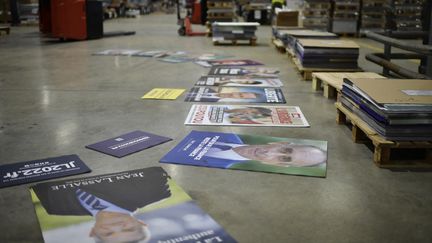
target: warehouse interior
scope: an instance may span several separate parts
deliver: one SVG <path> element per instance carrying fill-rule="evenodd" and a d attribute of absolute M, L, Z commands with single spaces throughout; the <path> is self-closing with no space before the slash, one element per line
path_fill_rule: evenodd
<path fill-rule="evenodd" d="M 431 137 L 422 140 L 425 146 L 408 152 L 408 157 L 424 151 L 427 155 L 422 164 L 411 166 L 379 167 L 374 158 L 375 145 L 371 141 L 353 142 L 354 125 L 349 122 L 338 124 L 337 97 L 326 98 L 322 89 L 315 90 L 288 53 L 274 45 L 273 23 L 261 23 L 257 28 L 254 41 L 243 43 L 230 41 L 226 44 L 215 43 L 210 36 L 180 36 L 175 4 L 171 2 L 171 11 L 155 10 L 127 17 L 119 17 L 103 20 L 103 32 L 133 32 L 133 34 L 84 40 L 62 40 L 40 33 L 39 26 L 31 23 L 9 24 L 9 33 L 1 32 L 0 39 L 0 165 L 73 154 L 77 154 L 92 172 L 53 180 L 77 178 L 151 167 L 162 167 L 181 188 L 237 242 L 257 243 L 270 242 L 432 242 L 432 210 Z M 230 55 L 232 59 L 254 60 L 278 69 L 286 105 L 299 106 L 311 126 L 306 128 L 286 127 L 211 126 L 192 126 L 183 124 L 192 104 L 184 101 L 185 93 L 175 100 L 140 99 L 143 95 L 155 88 L 182 89 L 189 90 L 201 76 L 207 75 L 209 69 L 191 62 L 171 63 L 158 61 L 153 58 L 114 55 L 100 56 L 93 54 L 110 49 L 153 50 L 182 51 L 195 54 L 214 53 Z M 192 130 L 256 135 L 328 141 L 326 177 L 312 177 L 239 170 L 229 170 L 158 162 Z M 0 188 L 0 242 L 45 242 L 28 188 L 37 182 Z M 85 148 L 89 144 L 135 130 L 140 130 L 171 138 L 169 142 L 120 158 L 110 156 Z M 385 75 L 383 67 L 366 59 L 367 54 L 386 52 L 383 44 L 359 32 L 339 34 L 340 39 L 352 41 L 359 46 L 358 67 L 365 72 L 373 72 L 392 79 L 410 79 L 391 72 Z M 427 76 L 432 64 L 426 62 L 425 72 L 419 73 L 420 59 L 397 59 L 394 63 L 429 80 L 428 90 L 432 90 L 432 76 Z M 56 238 L 58 242 L 87 242 L 73 232 L 65 232 Z M 414 46 L 422 45 L 422 53 L 432 53 L 432 45 L 424 45 L 421 37 L 403 41 Z M 305 11 L 297 2 L 288 0 L 288 6 L 300 12 Z M 207 31 L 208 25 L 192 24 L 193 31 Z M 207 241 L 189 240 L 175 242 L 222 242 L 215 239 Z M 409 51 L 393 47 L 392 52 L 408 53 Z M 183 18 L 187 14 L 182 6 L 181 13 Z M 236 20 L 244 22 L 247 18 L 240 17 Z"/>

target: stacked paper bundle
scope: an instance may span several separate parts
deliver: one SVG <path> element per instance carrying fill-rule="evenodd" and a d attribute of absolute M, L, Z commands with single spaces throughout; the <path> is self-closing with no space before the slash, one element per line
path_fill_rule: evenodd
<path fill-rule="evenodd" d="M 355 42 L 347 40 L 331 39 L 298 39 L 296 43 L 296 56 L 303 67 L 318 68 L 328 68 L 340 70 L 349 69 L 358 69 L 357 61 L 359 54 L 359 46 Z"/>
<path fill-rule="evenodd" d="M 277 31 L 276 35 L 278 39 L 282 40 L 282 41 L 286 47 L 292 50 L 294 50 L 297 39 L 336 39 L 338 38 L 336 34 L 324 31 L 311 30 L 305 29 L 282 29 Z"/>
<path fill-rule="evenodd" d="M 343 106 L 347 108 L 363 120 L 379 134 L 389 140 L 397 141 L 399 140 L 430 141 L 432 138 L 432 80 L 415 80 L 393 79 L 344 79 L 342 93 L 340 100 Z"/>
<path fill-rule="evenodd" d="M 247 40 L 256 39 L 255 32 L 260 24 L 255 22 L 224 22 L 220 23 L 218 22 L 212 23 L 213 41 L 226 40 Z"/>

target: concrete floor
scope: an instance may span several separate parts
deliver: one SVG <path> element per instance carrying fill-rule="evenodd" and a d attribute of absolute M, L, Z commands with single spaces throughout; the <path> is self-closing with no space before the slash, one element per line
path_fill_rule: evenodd
<path fill-rule="evenodd" d="M 287 56 L 280 54 L 270 45 L 270 26 L 262 26 L 258 32 L 258 46 L 213 46 L 209 38 L 201 37 L 186 38 L 177 36 L 176 16 L 172 15 L 155 14 L 135 19 L 119 19 L 105 22 L 105 30 L 137 30 L 135 36 L 66 43 L 51 42 L 40 37 L 35 27 L 13 28 L 11 36 L 0 36 L 0 163 L 4 164 L 77 153 L 93 171 L 90 175 L 94 175 L 161 165 L 185 191 L 238 241 L 247 243 L 296 242 L 432 242 L 432 173 L 398 172 L 377 168 L 372 161 L 372 152 L 364 145 L 352 143 L 350 129 L 335 123 L 336 112 L 332 101 L 311 90 L 311 83 L 302 81 Z M 163 49 L 192 51 L 197 53 L 212 52 L 224 52 L 239 58 L 258 60 L 269 66 L 280 67 L 287 105 L 299 105 L 310 123 L 310 128 L 195 127 L 182 125 L 192 103 L 183 103 L 183 96 L 175 101 L 140 100 L 143 94 L 155 87 L 190 89 L 201 74 L 205 74 L 208 70 L 192 63 L 169 64 L 150 59 L 133 57 L 109 57 L 91 56 L 93 52 L 115 48 L 133 48 L 145 50 Z M 327 178 L 318 178 L 162 164 L 157 161 L 193 129 L 321 140 L 329 141 Z M 42 242 L 42 237 L 28 190 L 29 185 L 0 189 L 0 242 Z M 174 141 L 119 159 L 86 149 L 85 145 L 137 129 L 171 137 Z M 380 45 L 361 38 L 362 52 L 359 65 L 367 71 L 380 71 L 379 67 L 364 61 L 364 53 L 380 50 Z M 415 68 L 417 64 L 407 61 L 406 65 Z"/>

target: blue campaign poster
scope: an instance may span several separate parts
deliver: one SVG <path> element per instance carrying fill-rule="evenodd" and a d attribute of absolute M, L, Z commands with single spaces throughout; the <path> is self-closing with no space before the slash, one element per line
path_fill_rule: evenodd
<path fill-rule="evenodd" d="M 228 169 L 246 170 L 286 174 L 322 177 L 326 177 L 327 149 L 327 141 L 274 137 L 238 134 L 230 133 L 213 132 L 201 131 L 192 131 L 176 146 L 160 160 L 160 162 Z"/>

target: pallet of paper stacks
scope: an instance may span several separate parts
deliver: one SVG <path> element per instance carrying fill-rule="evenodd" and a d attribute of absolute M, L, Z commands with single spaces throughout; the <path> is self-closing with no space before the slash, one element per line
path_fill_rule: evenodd
<path fill-rule="evenodd" d="M 354 41 L 335 39 L 297 39 L 295 50 L 295 57 L 292 59 L 305 80 L 312 80 L 312 72 L 347 72 L 362 71 L 358 66 L 357 62 L 359 54 L 359 47 Z"/>
<path fill-rule="evenodd" d="M 305 28 L 294 26 L 295 27 L 287 26 L 281 26 L 273 25 L 272 28 L 272 35 L 271 42 L 276 48 L 279 52 L 284 53 L 286 52 L 286 45 L 283 40 L 285 36 L 283 32 L 285 30 L 301 30 Z"/>
<path fill-rule="evenodd" d="M 292 29 L 290 30 L 279 30 L 278 35 L 284 44 L 286 48 L 287 53 L 292 57 L 295 55 L 295 48 L 297 40 L 298 39 L 338 39 L 338 36 L 336 34 L 324 31 L 313 30 L 305 29 Z"/>
<path fill-rule="evenodd" d="M 208 0 L 207 3 L 207 20 L 212 23 L 213 22 L 231 22 L 236 18 L 234 10 L 235 6 L 233 0 Z"/>
<path fill-rule="evenodd" d="M 216 22 L 212 24 L 212 36 L 213 34 L 212 40 L 214 45 L 223 44 L 231 44 L 236 45 L 234 44 L 244 43 L 252 45 L 256 45 L 257 36 L 256 38 L 255 32 L 260 24 L 255 22 Z"/>
<path fill-rule="evenodd" d="M 341 92 L 344 78 L 385 78 L 385 77 L 373 72 L 312 72 L 312 90 L 317 91 L 323 90 L 323 96 L 329 99 L 336 98 L 339 93 Z"/>
<path fill-rule="evenodd" d="M 432 80 L 380 79 L 344 79 L 341 96 L 336 105 L 338 113 L 337 120 L 339 124 L 345 123 L 347 119 L 351 121 L 353 138 L 355 142 L 366 142 L 370 140 L 374 146 L 374 162 L 381 167 L 432 167 Z"/>

